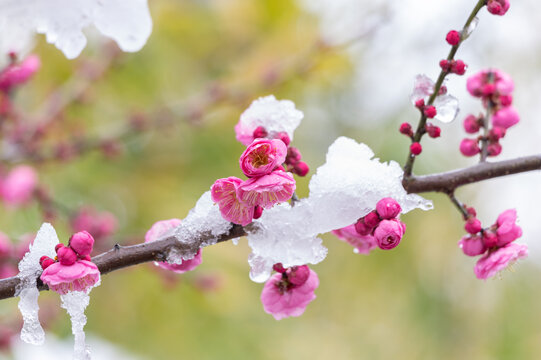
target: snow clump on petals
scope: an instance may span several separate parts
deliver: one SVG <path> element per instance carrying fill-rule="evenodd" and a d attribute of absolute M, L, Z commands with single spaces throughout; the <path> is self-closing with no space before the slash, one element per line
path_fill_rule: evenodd
<path fill-rule="evenodd" d="M 361 235 L 357 232 L 354 224 L 345 227 L 331 232 L 341 240 L 346 242 L 354 247 L 354 252 L 356 253 L 368 255 L 372 250 L 378 247 L 376 239 L 371 235 Z"/>
<path fill-rule="evenodd" d="M 156 222 L 152 226 L 147 232 L 145 236 L 145 242 L 151 242 L 157 240 L 161 237 L 167 234 L 168 232 L 177 227 L 181 224 L 181 220 L 177 219 L 170 219 Z M 166 270 L 172 271 L 180 274 L 194 269 L 202 263 L 201 249 L 199 249 L 193 259 L 188 260 L 184 260 L 179 264 L 170 264 L 166 262 L 154 262 L 155 265 Z"/>
<path fill-rule="evenodd" d="M 49 1 L 29 0 L 23 2 L 11 0 L 7 0 L 2 3 L 2 16 L 4 21 L 0 25 L 0 43 L 9 43 L 1 46 L 9 51 L 20 49 L 20 45 L 13 40 L 8 38 L 14 33 L 25 39 L 30 39 L 32 34 L 36 32 L 45 34 L 47 42 L 52 43 L 65 54 L 68 59 L 72 59 L 78 56 L 86 45 L 87 40 L 82 30 L 93 25 L 104 35 L 115 40 L 123 51 L 132 52 L 139 51 L 145 44 L 152 30 L 152 22 L 148 7 L 147 0 L 110 0 L 106 1 L 92 0 L 53 0 Z"/>
<path fill-rule="evenodd" d="M 38 176 L 35 170 L 30 166 L 24 165 L 20 165 L 11 170 L 1 183 L 0 188 L 0 194 L 5 203 L 12 206 L 16 206 L 26 204 L 31 199 L 38 182 Z"/>
<path fill-rule="evenodd" d="M 253 281 L 262 282 L 268 280 L 274 263 L 282 263 L 284 267 L 318 263 L 325 258 L 327 251 L 318 235 L 349 226 L 375 209 L 378 201 L 386 197 L 391 197 L 399 203 L 404 214 L 416 208 L 427 210 L 432 209 L 432 203 L 415 194 L 407 194 L 401 183 L 403 171 L 397 162 L 383 163 L 373 158 L 374 154 L 367 146 L 345 137 L 340 137 L 329 147 L 325 164 L 319 167 L 311 178 L 309 186 L 310 192 L 308 197 L 297 201 L 293 207 L 286 202 L 264 211 L 262 217 L 253 222 L 254 231 L 248 230 L 248 243 L 252 250 L 249 260 L 251 268 L 250 276 Z"/>
<path fill-rule="evenodd" d="M 0 90 L 7 92 L 16 86 L 24 83 L 30 79 L 34 73 L 38 71 L 40 67 L 41 63 L 39 57 L 35 55 L 29 55 L 23 62 L 19 64 L 15 64 L 7 66 L 0 74 Z"/>
<path fill-rule="evenodd" d="M 263 305 L 264 311 L 272 315 L 277 321 L 289 317 L 297 317 L 303 314 L 308 304 L 316 298 L 314 291 L 319 285 L 319 280 L 317 275 L 314 271 L 310 269 L 308 279 L 301 285 L 288 284 L 282 280 L 282 274 L 278 273 L 272 276 L 265 284 L 261 294 L 261 300 Z"/>
<path fill-rule="evenodd" d="M 259 139 L 251 143 L 243 153 L 239 160 L 240 167 L 244 174 L 249 177 L 255 177 L 270 174 L 274 169 L 285 161 L 287 153 L 287 147 L 282 140 L 277 140 Z"/>
<path fill-rule="evenodd" d="M 261 126 L 266 130 L 268 139 L 280 138 L 280 133 L 285 132 L 288 136 L 290 140 L 293 140 L 293 132 L 299 125 L 305 114 L 295 108 L 295 104 L 289 100 L 278 100 L 272 95 L 256 99 L 241 115 L 239 122 L 235 125 L 236 139 L 246 146 L 250 145 L 254 140 L 254 131 Z"/>
<path fill-rule="evenodd" d="M 65 294 L 71 291 L 75 291 L 86 292 L 97 284 L 100 279 L 100 274 L 99 270 L 95 264 L 86 260 L 79 260 L 71 265 L 64 265 L 60 262 L 57 262 L 47 267 L 43 272 L 40 278 L 51 289 L 60 294 Z"/>
<path fill-rule="evenodd" d="M 524 258 L 528 255 L 528 247 L 524 244 L 510 243 L 494 251 L 488 253 L 479 259 L 474 268 L 475 275 L 480 279 L 486 279 L 495 275 L 495 274 L 511 265 L 519 259 Z"/>
<path fill-rule="evenodd" d="M 251 222 L 254 214 L 254 205 L 250 206 L 241 201 L 237 196 L 237 189 L 243 181 L 241 179 L 234 177 L 227 177 L 229 178 L 217 179 L 211 188 L 211 195 L 214 202 L 218 204 L 221 213 L 224 219 L 231 222 L 245 226 Z"/>
<path fill-rule="evenodd" d="M 260 206 L 266 209 L 270 208 L 276 204 L 290 199 L 295 191 L 296 185 L 295 181 L 292 175 L 283 171 L 275 171 L 270 174 L 255 178 L 251 178 L 241 183 L 238 187 L 237 193 L 238 197 L 242 202 L 251 207 Z"/>

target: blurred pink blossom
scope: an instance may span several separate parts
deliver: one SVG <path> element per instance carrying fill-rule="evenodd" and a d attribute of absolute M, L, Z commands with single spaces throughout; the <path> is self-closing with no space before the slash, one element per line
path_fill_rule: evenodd
<path fill-rule="evenodd" d="M 500 271 L 506 268 L 519 259 L 526 257 L 528 254 L 528 247 L 524 244 L 519 244 L 512 242 L 494 251 L 489 252 L 478 260 L 478 261 L 474 268 L 474 272 L 479 279 L 486 279 L 493 276 Z"/>
<path fill-rule="evenodd" d="M 376 239 L 371 235 L 360 235 L 356 229 L 354 224 L 345 227 L 331 232 L 341 240 L 346 242 L 353 246 L 356 253 L 366 254 L 367 255 L 374 249 L 378 247 Z"/>
<path fill-rule="evenodd" d="M 10 171 L 0 184 L 0 194 L 5 203 L 12 206 L 19 206 L 28 203 L 31 199 L 38 183 L 38 176 L 33 167 L 25 165 L 19 165 Z"/>
<path fill-rule="evenodd" d="M 38 71 L 40 67 L 41 63 L 39 57 L 36 55 L 29 55 L 26 59 L 19 64 L 13 64 L 6 67 L 0 74 L 0 91 L 7 92 L 11 90 L 16 86 L 24 83 L 30 79 L 34 73 Z"/>

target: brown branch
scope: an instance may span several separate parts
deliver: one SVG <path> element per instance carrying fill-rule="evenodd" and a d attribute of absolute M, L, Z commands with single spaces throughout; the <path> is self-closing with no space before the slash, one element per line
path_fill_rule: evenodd
<path fill-rule="evenodd" d="M 205 234 L 188 244 L 179 242 L 175 237 L 171 236 L 162 240 L 129 246 L 122 246 L 116 245 L 110 250 L 91 259 L 98 267 L 102 275 L 127 267 L 147 262 L 156 261 L 164 261 L 167 255 L 171 249 L 176 249 L 180 251 L 191 249 L 198 249 L 204 241 L 214 238 L 209 234 Z M 0 280 L 0 300 L 16 296 L 15 295 L 16 288 L 19 283 L 19 278 L 15 276 L 10 278 Z M 220 236 L 216 242 L 222 242 L 247 235 L 245 229 L 239 225 L 234 225 L 227 234 Z M 38 278 L 38 290 L 48 290 L 47 285 L 43 284 Z"/>
<path fill-rule="evenodd" d="M 441 192 L 449 194 L 454 192 L 455 189 L 461 186 L 493 178 L 535 170 L 541 170 L 541 154 L 496 162 L 483 162 L 467 168 L 436 174 L 421 176 L 415 176 L 405 177 L 402 184 L 408 193 Z"/>

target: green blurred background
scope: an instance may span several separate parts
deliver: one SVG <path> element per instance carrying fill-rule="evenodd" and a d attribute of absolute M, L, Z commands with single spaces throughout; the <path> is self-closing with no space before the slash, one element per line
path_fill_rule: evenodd
<path fill-rule="evenodd" d="M 505 272 L 500 280 L 480 281 L 473 276 L 474 259 L 465 257 L 457 247 L 463 224 L 458 214 L 444 196 L 428 195 L 435 203 L 435 210 L 427 213 L 418 210 L 403 217 L 409 228 L 400 247 L 388 252 L 377 250 L 368 256 L 354 254 L 351 247 L 328 234 L 323 237 L 330 254 L 325 261 L 313 267 L 321 279 L 316 298 L 302 317 L 277 321 L 263 311 L 259 298 L 262 285 L 249 281 L 247 258 L 250 251 L 244 238 L 237 247 L 229 242 L 203 249 L 203 263 L 196 271 L 171 278 L 148 264 L 105 275 L 101 286 L 92 291 L 86 330 L 147 359 L 159 359 L 539 359 L 541 352 L 541 316 L 538 268 L 526 263 L 515 266 L 516 272 Z M 292 99 L 303 112 L 317 101 L 326 123 L 313 121 L 309 110 L 293 141 L 313 170 L 324 162 L 326 149 L 336 136 L 345 135 L 369 145 L 382 160 L 405 160 L 408 141 L 395 130 L 405 115 L 415 122 L 415 112 L 408 107 L 406 93 L 400 111 L 376 124 L 363 121 L 369 115 L 352 107 L 349 115 L 356 123 L 340 121 L 345 109 L 335 111 L 334 96 L 351 90 L 354 65 L 346 48 L 324 46 L 319 39 L 318 19 L 305 11 L 294 1 L 278 0 L 181 1 L 153 0 L 150 5 L 155 28 L 146 46 L 136 54 L 121 54 L 104 78 L 93 83 L 84 100 L 70 106 L 57 139 L 65 138 L 85 127 L 92 135 L 115 133 L 133 113 L 143 113 L 154 119 L 165 111 L 173 123 L 164 129 L 152 129 L 125 142 L 121 156 L 110 159 L 96 151 L 70 162 L 40 164 L 40 178 L 59 201 L 69 207 L 89 204 L 115 214 L 120 221 L 116 241 L 141 242 L 145 232 L 158 219 L 183 218 L 216 178 L 241 175 L 237 160 L 244 147 L 236 141 L 233 128 L 243 110 L 257 97 L 273 93 L 279 99 Z M 89 46 L 78 60 L 70 61 L 40 38 L 35 52 L 42 56 L 42 69 L 33 82 L 17 94 L 17 101 L 33 110 L 50 92 L 74 76 L 84 61 L 100 62 L 102 46 Z M 39 228 L 42 219 L 36 206 L 18 211 L 1 210 L 0 223 L 4 231 L 14 237 Z M 421 159 L 415 171 L 423 173 L 456 167 L 456 158 L 436 152 L 432 159 Z M 70 340 L 70 322 L 62 310 L 50 323 L 49 331 Z M 16 298 L 0 303 L 0 315 L 16 312 Z M 70 231 L 61 217 L 54 224 L 64 243 Z M 58 304 L 57 294 L 43 293 L 40 302 Z M 299 196 L 306 196 L 309 178 L 298 180 Z M 214 90 L 227 93 L 223 101 L 208 102 Z M 426 153 L 439 145 L 434 141 L 428 141 Z"/>

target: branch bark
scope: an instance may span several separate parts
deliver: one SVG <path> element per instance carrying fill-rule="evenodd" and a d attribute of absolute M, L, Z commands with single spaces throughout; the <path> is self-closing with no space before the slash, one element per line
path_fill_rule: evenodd
<path fill-rule="evenodd" d="M 541 154 L 497 162 L 484 162 L 467 168 L 436 174 L 421 176 L 408 176 L 404 178 L 403 185 L 408 193 L 441 192 L 448 194 L 452 194 L 456 188 L 468 184 L 474 183 L 493 178 L 530 171 L 541 170 Z M 214 237 L 209 234 L 205 234 L 188 244 L 182 243 L 172 236 L 153 242 L 127 246 L 116 246 L 112 249 L 91 259 L 98 267 L 102 275 L 127 267 L 151 261 L 164 261 L 167 255 L 171 249 L 184 250 L 198 248 L 206 241 Z M 14 297 L 16 288 L 19 283 L 19 278 L 15 277 L 0 280 L 0 300 Z M 222 242 L 247 235 L 245 228 L 239 225 L 234 225 L 227 234 L 218 237 L 217 242 Z M 47 286 L 38 279 L 38 290 L 48 290 Z"/>

